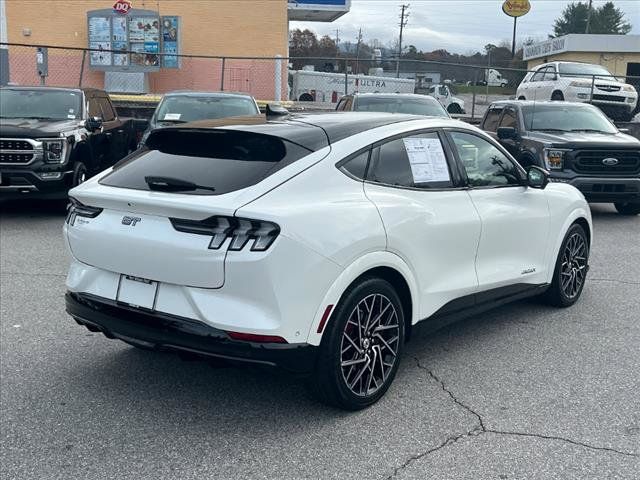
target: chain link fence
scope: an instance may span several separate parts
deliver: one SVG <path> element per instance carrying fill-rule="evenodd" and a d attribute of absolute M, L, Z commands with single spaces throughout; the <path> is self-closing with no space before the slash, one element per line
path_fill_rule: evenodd
<path fill-rule="evenodd" d="M 502 66 L 457 64 L 444 62 L 414 60 L 343 58 L 272 58 L 230 57 L 180 54 L 172 56 L 179 69 L 158 68 L 164 61 L 161 54 L 17 44 L 1 44 L 8 49 L 9 65 L 8 82 L 14 85 L 41 85 L 65 87 L 93 87 L 107 90 L 121 110 L 130 116 L 149 117 L 163 92 L 179 90 L 230 91 L 250 93 L 260 102 L 287 101 L 290 108 L 303 108 L 309 110 L 333 110 L 342 96 L 358 92 L 414 93 L 434 96 L 454 117 L 460 116 L 473 122 L 480 120 L 492 102 L 514 98 L 530 100 L 561 100 L 591 102 L 599 106 L 613 119 L 629 121 L 637 110 L 637 92 L 640 88 L 640 77 L 614 77 L 604 70 L 600 73 L 573 71 L 558 72 L 549 70 L 535 72 Z M 41 65 L 42 48 L 46 49 L 46 72 Z M 152 71 L 145 73 L 132 71 L 141 66 Z M 104 68 L 117 64 L 121 68 Z"/>

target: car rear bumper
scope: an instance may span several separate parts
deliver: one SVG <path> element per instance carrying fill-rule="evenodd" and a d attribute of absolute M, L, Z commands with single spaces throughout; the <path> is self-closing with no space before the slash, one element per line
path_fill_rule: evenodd
<path fill-rule="evenodd" d="M 156 312 L 132 308 L 114 301 L 88 294 L 69 292 L 65 295 L 66 311 L 80 324 L 93 331 L 99 331 L 109 338 L 114 338 L 153 349 L 193 354 L 198 356 L 218 358 L 239 362 L 275 366 L 294 373 L 303 374 L 310 373 L 314 367 L 318 347 L 307 344 L 271 343 L 256 343 L 245 341 L 231 340 L 227 333 L 197 320 Z"/>
<path fill-rule="evenodd" d="M 25 169 L 0 169 L 0 199 L 11 200 L 28 198 L 47 199 L 63 199 L 67 197 L 68 191 L 71 186 L 73 173 L 71 170 L 60 172 L 50 172 L 53 173 L 59 173 L 59 177 L 50 179 L 41 179 L 35 172 Z"/>
<path fill-rule="evenodd" d="M 636 177 L 621 177 L 617 178 L 605 177 L 576 177 L 569 180 L 563 180 L 563 183 L 568 183 L 580 190 L 588 201 L 594 203 L 629 202 L 640 201 L 640 178 Z"/>

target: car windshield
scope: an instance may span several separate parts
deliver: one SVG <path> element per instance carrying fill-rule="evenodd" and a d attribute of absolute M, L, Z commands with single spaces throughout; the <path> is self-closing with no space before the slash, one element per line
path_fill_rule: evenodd
<path fill-rule="evenodd" d="M 178 123 L 209 119 L 215 119 L 229 117 L 252 115 L 257 115 L 259 112 L 253 99 L 249 97 L 231 96 L 172 96 L 164 97 L 158 108 L 155 118 L 155 122 L 167 122 Z"/>
<path fill-rule="evenodd" d="M 567 105 L 557 104 L 553 105 L 536 104 L 523 107 L 522 109 L 527 130 L 550 131 L 586 131 L 608 133 L 617 133 L 617 130 L 600 110 L 589 105 Z"/>
<path fill-rule="evenodd" d="M 27 118 L 59 120 L 73 120 L 81 117 L 81 93 L 62 90 L 52 90 L 36 89 L 32 90 L 16 89 L 2 89 L 0 96 L 0 118 Z"/>
<path fill-rule="evenodd" d="M 598 65 L 590 64 L 568 63 L 560 63 L 558 69 L 560 76 L 598 76 L 609 77 L 613 80 L 616 80 L 605 67 Z"/>
<path fill-rule="evenodd" d="M 438 101 L 430 98 L 407 98 L 361 97 L 357 99 L 355 111 L 366 111 L 411 114 L 442 117 L 450 117 Z"/>

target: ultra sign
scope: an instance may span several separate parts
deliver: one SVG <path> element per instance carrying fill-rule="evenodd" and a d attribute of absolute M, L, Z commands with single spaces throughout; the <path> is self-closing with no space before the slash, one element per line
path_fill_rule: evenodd
<path fill-rule="evenodd" d="M 114 11 L 120 14 L 125 15 L 127 14 L 132 7 L 132 2 L 129 0 L 117 0 L 113 6 Z"/>
<path fill-rule="evenodd" d="M 529 0 L 507 0 L 502 4 L 502 9 L 505 14 L 512 17 L 519 17 L 523 16 L 529 12 L 531 7 Z"/>

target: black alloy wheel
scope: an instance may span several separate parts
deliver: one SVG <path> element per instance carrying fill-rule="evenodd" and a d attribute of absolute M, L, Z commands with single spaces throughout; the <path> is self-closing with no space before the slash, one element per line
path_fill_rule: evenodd
<path fill-rule="evenodd" d="M 405 321 L 402 304 L 398 295 L 389 282 L 380 278 L 368 277 L 348 289 L 332 314 L 326 327 L 320 347 L 315 374 L 311 380 L 311 388 L 320 400 L 331 405 L 348 410 L 358 410 L 371 405 L 380 399 L 388 389 L 396 374 L 404 345 Z"/>
<path fill-rule="evenodd" d="M 562 243 L 557 259 L 552 283 L 545 294 L 546 299 L 550 304 L 560 307 L 567 307 L 573 305 L 579 298 L 583 290 L 589 268 L 588 262 L 589 258 L 589 243 L 587 235 L 583 227 L 578 224 L 573 224 L 569 229 Z"/>

